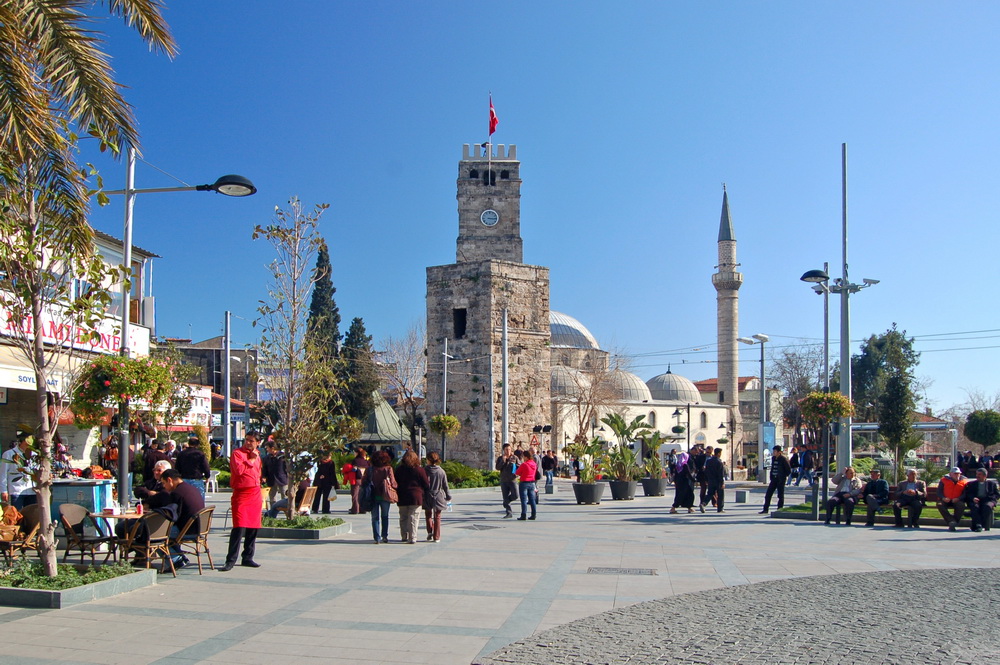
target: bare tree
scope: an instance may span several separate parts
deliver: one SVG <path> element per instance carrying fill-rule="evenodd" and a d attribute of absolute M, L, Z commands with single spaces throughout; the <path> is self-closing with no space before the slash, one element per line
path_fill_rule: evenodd
<path fill-rule="evenodd" d="M 614 381 L 614 374 L 622 369 L 623 355 L 608 356 L 608 362 L 597 362 L 589 369 L 584 370 L 569 368 L 573 384 L 567 394 L 558 398 L 554 403 L 556 407 L 556 421 L 560 422 L 569 417 L 575 425 L 576 433 L 573 439 L 574 443 L 586 443 L 590 438 L 590 433 L 602 414 L 617 411 L 621 405 L 622 396 Z"/>
<path fill-rule="evenodd" d="M 783 416 L 786 421 L 794 424 L 795 440 L 801 440 L 803 421 L 798 401 L 811 392 L 823 389 L 823 376 L 824 366 L 822 345 L 814 345 L 803 341 L 800 345 L 784 347 L 772 354 L 769 363 L 769 383 L 780 390 L 781 394 Z"/>
<path fill-rule="evenodd" d="M 387 337 L 382 343 L 382 350 L 379 355 L 378 369 L 382 379 L 395 401 L 396 408 L 403 411 L 403 421 L 410 431 L 410 437 L 413 448 L 417 449 L 418 410 L 426 391 L 427 360 L 426 355 L 426 336 L 423 324 L 418 322 L 410 326 L 401 338 Z"/>

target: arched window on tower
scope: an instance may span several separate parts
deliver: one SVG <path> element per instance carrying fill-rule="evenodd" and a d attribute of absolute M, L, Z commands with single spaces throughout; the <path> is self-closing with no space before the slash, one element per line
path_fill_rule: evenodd
<path fill-rule="evenodd" d="M 483 181 L 485 185 L 496 185 L 496 172 L 491 170 L 483 171 Z"/>
<path fill-rule="evenodd" d="M 478 179 L 479 177 L 479 173 L 477 169 L 471 169 L 469 172 L 469 178 L 472 179 Z"/>
<path fill-rule="evenodd" d="M 708 420 L 706 411 L 702 411 L 700 415 L 700 429 L 706 429 L 708 425 Z"/>
<path fill-rule="evenodd" d="M 508 180 L 509 178 L 509 171 L 507 170 L 502 170 L 500 174 L 501 181 L 502 180 Z"/>
<path fill-rule="evenodd" d="M 647 424 L 651 427 L 656 427 L 656 411 L 650 411 L 647 417 Z"/>

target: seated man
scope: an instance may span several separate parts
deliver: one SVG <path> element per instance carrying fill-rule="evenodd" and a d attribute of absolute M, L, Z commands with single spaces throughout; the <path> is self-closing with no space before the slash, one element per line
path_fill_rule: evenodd
<path fill-rule="evenodd" d="M 171 462 L 164 460 L 160 460 L 153 465 L 152 472 L 152 476 L 144 479 L 143 485 L 134 488 L 134 495 L 139 499 L 143 501 L 147 501 L 153 496 L 165 490 L 161 482 L 161 476 L 164 471 L 172 468 Z"/>
<path fill-rule="evenodd" d="M 306 491 L 310 485 L 310 480 L 306 477 L 297 486 L 295 498 L 298 514 L 306 515 L 310 515 L 310 506 L 306 505 L 302 505 L 302 500 Z M 276 519 L 279 513 L 288 511 L 288 506 L 289 502 L 286 496 L 271 504 L 270 508 L 264 512 L 268 518 Z"/>
<path fill-rule="evenodd" d="M 996 480 L 987 478 L 988 473 L 985 468 L 981 468 L 976 471 L 976 480 L 967 483 L 964 490 L 963 499 L 969 507 L 972 517 L 972 531 L 979 532 L 985 530 L 990 530 L 992 523 L 993 511 L 1000 497 L 1000 489 Z"/>
<path fill-rule="evenodd" d="M 150 499 L 150 507 L 154 510 L 169 503 L 175 504 L 177 511 L 177 518 L 171 527 L 170 534 L 172 538 L 176 537 L 181 529 L 192 517 L 196 518 L 199 512 L 205 508 L 204 501 L 199 490 L 182 479 L 180 472 L 174 469 L 167 469 L 161 475 L 164 492 L 158 493 Z M 187 563 L 178 546 L 171 546 L 173 564 L 175 568 L 183 568 Z M 199 526 L 196 520 L 192 528 L 196 532 Z"/>
<path fill-rule="evenodd" d="M 907 508 L 909 525 L 912 528 L 920 528 L 919 518 L 926 500 L 926 484 L 922 481 L 917 480 L 915 469 L 908 469 L 906 473 L 907 477 L 906 481 L 901 483 L 897 487 L 896 498 L 892 505 L 895 520 L 894 526 L 900 528 L 905 527 L 901 515 L 903 508 Z"/>
<path fill-rule="evenodd" d="M 963 476 L 959 467 L 953 467 L 948 474 L 941 478 L 938 485 L 938 498 L 937 507 L 942 516 L 948 524 L 950 531 L 955 531 L 964 514 L 966 505 L 963 499 L 963 493 L 968 480 Z"/>
<path fill-rule="evenodd" d="M 881 478 L 880 468 L 876 467 L 871 470 L 870 479 L 865 485 L 862 493 L 863 499 L 867 507 L 867 515 L 866 526 L 873 527 L 876 514 L 880 507 L 889 503 L 889 487 L 888 482 Z"/>
<path fill-rule="evenodd" d="M 853 467 L 848 466 L 831 479 L 833 493 L 830 497 L 827 504 L 827 515 L 824 523 L 829 525 L 834 511 L 838 506 L 842 505 L 846 519 L 846 526 L 851 524 L 854 508 L 862 491 L 861 480 L 857 478 Z"/>

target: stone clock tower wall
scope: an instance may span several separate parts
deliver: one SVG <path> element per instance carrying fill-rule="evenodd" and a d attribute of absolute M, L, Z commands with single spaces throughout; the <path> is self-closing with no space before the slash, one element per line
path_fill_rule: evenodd
<path fill-rule="evenodd" d="M 448 343 L 447 412 L 462 421 L 461 433 L 446 443 L 446 457 L 480 468 L 491 468 L 501 443 L 502 331 L 504 308 L 508 310 L 508 442 L 528 446 L 534 426 L 550 424 L 549 268 L 523 264 L 519 214 L 520 178 L 515 146 L 499 147 L 491 165 L 497 181 L 486 180 L 487 161 L 479 146 L 466 145 L 459 167 L 458 190 L 459 212 L 458 263 L 427 268 L 427 418 L 443 412 L 444 341 Z M 483 224 L 480 217 L 485 210 L 497 211 L 499 219 L 493 227 Z M 440 435 L 430 434 L 428 441 L 429 450 L 440 449 Z"/>

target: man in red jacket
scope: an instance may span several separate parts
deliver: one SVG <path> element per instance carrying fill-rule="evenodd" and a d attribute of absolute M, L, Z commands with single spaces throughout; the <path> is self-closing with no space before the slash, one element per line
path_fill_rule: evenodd
<path fill-rule="evenodd" d="M 260 433 L 253 431 L 246 433 L 242 447 L 233 450 L 230 460 L 230 486 L 232 490 L 231 502 L 233 522 L 233 528 L 230 535 L 228 553 L 225 565 L 218 570 L 229 571 L 235 566 L 241 540 L 243 540 L 243 548 L 241 565 L 256 568 L 260 565 L 254 561 L 255 541 L 261 525 L 262 501 L 261 488 L 261 461 L 258 448 L 261 440 Z"/>

